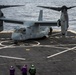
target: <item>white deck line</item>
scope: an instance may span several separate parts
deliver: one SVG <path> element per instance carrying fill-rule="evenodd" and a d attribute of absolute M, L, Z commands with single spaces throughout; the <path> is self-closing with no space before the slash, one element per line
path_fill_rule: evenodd
<path fill-rule="evenodd" d="M 64 53 L 75 49 L 76 47 L 75 45 L 75 47 L 67 49 L 67 50 L 62 51 L 49 56 L 47 56 L 47 58 L 51 58 L 59 55 Z"/>
<path fill-rule="evenodd" d="M 71 30 L 67 30 L 69 31 L 76 34 L 76 31 Z"/>
<path fill-rule="evenodd" d="M 20 58 L 16 57 L 6 56 L 0 55 L 1 58 L 7 58 L 19 60 L 25 60 L 25 58 Z"/>

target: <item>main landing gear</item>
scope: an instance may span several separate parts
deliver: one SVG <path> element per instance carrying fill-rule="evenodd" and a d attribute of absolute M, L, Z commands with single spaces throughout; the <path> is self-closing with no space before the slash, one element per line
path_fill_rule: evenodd
<path fill-rule="evenodd" d="M 49 31 L 48 35 L 51 35 L 53 30 L 54 29 L 50 28 L 50 33 Z"/>

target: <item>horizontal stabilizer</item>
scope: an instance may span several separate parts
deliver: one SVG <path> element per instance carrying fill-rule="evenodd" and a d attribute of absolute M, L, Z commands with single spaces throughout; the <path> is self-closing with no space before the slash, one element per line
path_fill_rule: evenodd
<path fill-rule="evenodd" d="M 0 9 L 11 7 L 16 7 L 23 6 L 25 5 L 0 5 Z"/>

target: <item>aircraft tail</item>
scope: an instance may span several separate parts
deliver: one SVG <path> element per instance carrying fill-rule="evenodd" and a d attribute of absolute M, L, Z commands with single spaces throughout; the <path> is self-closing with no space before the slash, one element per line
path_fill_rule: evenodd
<path fill-rule="evenodd" d="M 43 19 L 43 10 L 40 10 L 39 15 L 38 21 L 42 21 Z"/>

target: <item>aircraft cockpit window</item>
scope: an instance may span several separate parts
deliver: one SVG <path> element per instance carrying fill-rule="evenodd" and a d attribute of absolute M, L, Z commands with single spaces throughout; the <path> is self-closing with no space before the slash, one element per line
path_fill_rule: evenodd
<path fill-rule="evenodd" d="M 21 28 L 20 30 L 19 28 L 19 32 L 24 33 L 26 33 L 26 29 L 25 28 Z"/>
<path fill-rule="evenodd" d="M 20 33 L 26 33 L 26 29 L 24 28 L 19 28 L 21 29 L 17 29 L 13 32 Z"/>
<path fill-rule="evenodd" d="M 18 29 L 15 29 L 14 32 L 18 33 Z"/>

